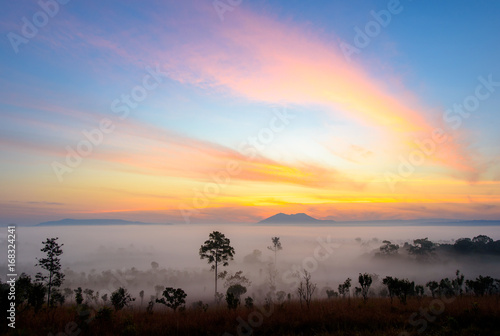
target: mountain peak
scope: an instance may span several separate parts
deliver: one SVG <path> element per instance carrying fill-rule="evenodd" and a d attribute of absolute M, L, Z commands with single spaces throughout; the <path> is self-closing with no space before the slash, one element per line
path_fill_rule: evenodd
<path fill-rule="evenodd" d="M 300 223 L 332 223 L 335 221 L 325 220 L 320 220 L 303 213 L 290 214 L 290 215 L 282 213 L 278 213 L 259 222 L 261 224 L 277 224 Z"/>

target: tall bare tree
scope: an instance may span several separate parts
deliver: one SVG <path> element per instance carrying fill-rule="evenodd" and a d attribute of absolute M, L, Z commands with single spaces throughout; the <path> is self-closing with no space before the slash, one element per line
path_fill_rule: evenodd
<path fill-rule="evenodd" d="M 317 287 L 317 284 L 311 282 L 311 274 L 305 270 L 303 272 L 303 280 L 300 281 L 299 286 L 297 289 L 297 294 L 298 294 L 301 306 L 302 306 L 302 301 L 304 301 L 309 309 L 312 298 L 312 297 Z"/>
<path fill-rule="evenodd" d="M 280 241 L 280 237 L 272 237 L 272 245 L 267 247 L 269 248 L 268 249 L 274 252 L 274 263 L 276 269 L 276 265 L 277 253 L 278 251 L 282 250 L 282 246 Z"/>

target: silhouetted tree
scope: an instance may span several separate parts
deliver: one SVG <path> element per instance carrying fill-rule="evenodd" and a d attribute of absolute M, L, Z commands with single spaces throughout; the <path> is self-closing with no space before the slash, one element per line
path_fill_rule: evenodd
<path fill-rule="evenodd" d="M 452 282 L 447 278 L 445 278 L 440 280 L 438 290 L 440 296 L 446 296 L 448 297 L 454 295 L 454 291 L 453 289 Z"/>
<path fill-rule="evenodd" d="M 235 310 L 238 306 L 240 302 L 239 301 L 239 300 L 233 293 L 227 292 L 225 298 L 227 305 L 228 309 L 231 310 Z"/>
<path fill-rule="evenodd" d="M 139 294 L 141 301 L 141 307 L 143 305 L 144 291 L 145 290 L 141 290 Z"/>
<path fill-rule="evenodd" d="M 130 302 L 135 301 L 135 298 L 132 298 L 130 294 L 128 293 L 127 289 L 121 287 L 112 293 L 111 298 L 111 302 L 115 309 L 117 311 L 122 309 L 130 304 Z"/>
<path fill-rule="evenodd" d="M 349 277 L 348 280 L 347 278 L 343 284 L 339 284 L 338 289 L 339 295 L 341 295 L 344 297 L 350 294 L 351 280 Z"/>
<path fill-rule="evenodd" d="M 462 238 L 458 239 L 452 246 L 453 250 L 459 253 L 466 254 L 476 253 L 483 254 L 487 253 L 490 254 L 500 254 L 500 240 L 495 241 L 491 238 L 485 235 L 480 235 L 471 239 L 469 238 Z"/>
<path fill-rule="evenodd" d="M 86 288 L 83 292 L 85 295 L 86 300 L 86 304 L 87 304 L 91 303 L 94 299 L 94 290 Z"/>
<path fill-rule="evenodd" d="M 236 285 L 246 286 L 250 286 L 251 282 L 247 277 L 243 275 L 243 271 L 238 271 L 234 274 L 230 274 L 225 277 L 225 280 L 224 287 L 228 287 Z"/>
<path fill-rule="evenodd" d="M 200 300 L 200 301 L 193 302 L 191 306 L 193 309 L 202 311 L 206 312 L 208 308 L 208 304 L 204 304 L 203 301 Z"/>
<path fill-rule="evenodd" d="M 229 286 L 226 293 L 230 293 L 234 295 L 234 298 L 238 301 L 238 305 L 240 302 L 240 297 L 247 292 L 247 288 L 246 287 L 241 285 L 242 284 L 235 284 L 230 286 Z"/>
<path fill-rule="evenodd" d="M 430 281 L 426 283 L 426 287 L 428 287 L 431 292 L 432 297 L 434 298 L 436 294 L 439 287 L 439 283 L 435 281 Z"/>
<path fill-rule="evenodd" d="M 308 308 L 310 307 L 311 299 L 312 301 L 312 296 L 314 293 L 316 289 L 317 285 L 312 283 L 311 280 L 311 274 L 305 270 L 304 271 L 304 272 L 301 280 L 297 289 L 297 294 L 298 294 L 301 306 L 302 306 L 302 301 L 304 300 Z"/>
<path fill-rule="evenodd" d="M 209 237 L 200 248 L 199 251 L 200 259 L 207 259 L 209 264 L 212 264 L 211 269 L 215 271 L 215 296 L 217 299 L 217 289 L 218 269 L 218 265 L 222 263 L 222 266 L 227 266 L 229 260 L 232 260 L 235 252 L 234 248 L 230 244 L 230 239 L 226 238 L 225 235 L 217 231 L 213 231 L 215 232 L 210 233 Z"/>
<path fill-rule="evenodd" d="M 65 301 L 65 297 L 58 289 L 54 289 L 52 292 L 50 302 L 51 306 L 53 306 L 57 304 L 60 306 L 62 306 L 63 305 Z"/>
<path fill-rule="evenodd" d="M 245 300 L 245 307 L 248 309 L 252 309 L 253 307 L 253 298 L 251 297 L 246 297 Z"/>
<path fill-rule="evenodd" d="M 75 294 L 75 300 L 77 304 L 77 305 L 81 305 L 83 302 L 82 288 L 80 287 L 78 287 L 78 288 L 74 290 Z"/>
<path fill-rule="evenodd" d="M 44 298 L 46 293 L 46 287 L 41 283 L 33 283 L 29 293 L 28 302 L 34 309 L 36 314 L 42 307 L 44 302 Z"/>
<path fill-rule="evenodd" d="M 461 271 L 457 270 L 455 274 L 456 274 L 456 278 L 452 281 L 452 286 L 455 293 L 455 295 L 460 295 L 463 293 L 464 275 L 459 272 Z"/>
<path fill-rule="evenodd" d="M 276 269 L 276 265 L 277 253 L 278 251 L 282 250 L 282 246 L 280 241 L 280 237 L 273 237 L 271 238 L 272 242 L 272 245 L 267 247 L 269 248 L 268 249 L 274 252 L 274 263 Z"/>
<path fill-rule="evenodd" d="M 153 308 L 155 303 L 155 299 L 156 299 L 154 295 L 151 295 L 150 298 L 150 302 L 149 300 L 148 305 L 146 309 L 146 310 L 148 314 L 152 314 L 153 312 Z"/>
<path fill-rule="evenodd" d="M 428 260 L 432 255 L 433 257 L 435 249 L 435 244 L 431 241 L 429 241 L 427 237 L 422 239 L 418 239 L 414 240 L 414 244 L 409 246 L 409 253 L 416 256 L 418 260 Z"/>
<path fill-rule="evenodd" d="M 399 246 L 400 245 L 394 244 L 387 240 L 384 240 L 382 246 L 380 246 L 380 253 L 378 253 L 378 255 L 385 256 L 393 256 L 398 254 Z"/>
<path fill-rule="evenodd" d="M 391 302 L 392 305 L 392 299 L 395 295 L 400 301 L 400 302 L 406 305 L 408 295 L 413 295 L 415 292 L 415 286 L 414 282 L 411 282 L 407 279 L 399 279 L 388 276 L 383 279 L 383 284 L 387 286 Z"/>
<path fill-rule="evenodd" d="M 326 290 L 327 297 L 330 299 L 331 298 L 338 297 L 338 293 L 333 290 Z"/>
<path fill-rule="evenodd" d="M 423 297 L 424 293 L 424 287 L 421 285 L 416 285 L 415 288 L 415 292 L 416 296 L 420 298 Z"/>
<path fill-rule="evenodd" d="M 396 279 L 397 281 L 397 285 L 396 294 L 399 298 L 400 302 L 406 305 L 407 301 L 407 297 L 414 294 L 415 290 L 415 284 L 414 282 L 410 282 L 408 279 L 404 279 L 400 280 Z"/>
<path fill-rule="evenodd" d="M 51 292 L 52 288 L 57 288 L 61 286 L 64 279 L 64 275 L 61 271 L 61 266 L 59 257 L 63 252 L 61 248 L 64 244 L 59 245 L 57 242 L 58 237 L 54 238 L 48 238 L 44 243 L 43 241 L 44 247 L 40 250 L 48 255 L 46 258 L 37 259 L 38 263 L 36 266 L 40 266 L 44 270 L 48 271 L 48 275 L 44 275 L 40 272 L 36 274 L 36 281 L 43 283 L 47 286 L 47 305 L 51 306 L 50 305 Z"/>
<path fill-rule="evenodd" d="M 167 287 L 164 291 L 163 293 L 163 297 L 160 299 L 156 299 L 156 303 L 161 303 L 174 310 L 174 312 L 180 307 L 185 305 L 185 299 L 188 295 L 180 288 L 175 289 L 171 287 Z"/>
<path fill-rule="evenodd" d="M 367 273 L 361 274 L 360 272 L 359 274 L 358 281 L 361 287 L 361 295 L 362 295 L 365 302 L 366 302 L 368 294 L 369 289 L 373 281 L 373 279 L 371 275 Z"/>
<path fill-rule="evenodd" d="M 483 296 L 488 294 L 492 294 L 492 292 L 496 289 L 495 284 L 495 280 L 489 276 L 483 277 L 484 276 L 480 276 L 473 280 L 466 280 L 466 285 L 469 291 L 473 291 L 476 296 Z"/>
<path fill-rule="evenodd" d="M 31 277 L 23 272 L 15 282 L 15 304 L 18 311 L 21 311 L 20 308 L 22 305 L 27 304 L 26 307 L 30 306 L 34 308 L 35 312 L 38 312 L 42 307 L 45 300 L 46 291 L 46 287 L 42 283 L 38 282 L 32 282 Z M 11 300 L 6 300 L 7 304 Z"/>
<path fill-rule="evenodd" d="M 235 309 L 234 305 L 238 306 L 240 303 L 240 297 L 247 292 L 247 288 L 251 283 L 248 278 L 242 275 L 243 271 L 239 271 L 234 274 L 230 274 L 226 276 L 225 280 L 224 287 L 227 287 L 226 296 L 226 300 L 229 309 Z M 228 294 L 232 294 L 229 296 L 228 298 Z"/>
<path fill-rule="evenodd" d="M 459 238 L 452 247 L 459 253 L 467 254 L 468 253 L 472 252 L 474 248 L 474 244 L 472 242 L 470 238 Z"/>
<path fill-rule="evenodd" d="M 391 304 L 392 306 L 393 298 L 396 294 L 396 279 L 390 276 L 386 276 L 382 281 L 383 284 L 387 286 L 388 294 L 390 298 Z"/>
<path fill-rule="evenodd" d="M 486 245 L 492 243 L 493 243 L 493 239 L 485 235 L 481 235 L 477 236 L 472 239 L 472 243 L 480 245 Z"/>
<path fill-rule="evenodd" d="M 18 311 L 19 307 L 24 304 L 28 302 L 29 295 L 33 285 L 30 276 L 24 273 L 22 273 L 20 277 L 16 280 L 15 284 L 16 294 L 16 305 Z"/>

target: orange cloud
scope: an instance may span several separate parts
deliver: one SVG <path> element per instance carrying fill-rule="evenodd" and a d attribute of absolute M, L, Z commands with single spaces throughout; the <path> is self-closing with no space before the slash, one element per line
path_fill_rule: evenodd
<path fill-rule="evenodd" d="M 222 171 L 229 175 L 232 180 L 262 181 L 280 184 L 285 183 L 295 184 L 313 187 L 329 186 L 339 183 L 356 183 L 340 173 L 328 168 L 310 164 L 282 164 L 258 155 L 254 156 L 247 156 L 235 150 L 213 143 L 196 139 L 136 121 L 124 121 L 116 131 L 116 135 L 105 148 L 101 150 L 97 149 L 95 154 L 91 158 L 101 161 L 118 163 L 122 164 L 124 169 L 139 174 L 152 174 L 162 176 L 175 176 L 181 178 L 190 178 L 200 181 L 210 180 L 212 175 Z"/>

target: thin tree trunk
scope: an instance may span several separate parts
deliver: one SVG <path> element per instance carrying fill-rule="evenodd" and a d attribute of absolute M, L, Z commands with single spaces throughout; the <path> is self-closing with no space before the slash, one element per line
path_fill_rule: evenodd
<path fill-rule="evenodd" d="M 214 299 L 217 304 L 217 289 L 218 267 L 218 251 L 216 251 L 215 260 L 215 290 Z"/>
<path fill-rule="evenodd" d="M 47 304 L 50 308 L 50 300 L 51 286 L 52 280 L 51 282 L 52 277 L 52 273 L 51 271 L 49 275 L 48 292 Z"/>

